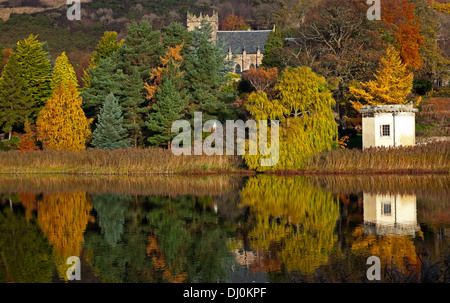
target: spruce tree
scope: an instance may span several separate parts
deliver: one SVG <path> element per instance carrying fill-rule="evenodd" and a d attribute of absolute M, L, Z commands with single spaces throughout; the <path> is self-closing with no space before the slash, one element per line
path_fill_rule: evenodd
<path fill-rule="evenodd" d="M 227 80 L 226 75 L 230 70 L 225 60 L 226 56 L 222 53 L 219 47 L 210 41 L 212 28 L 210 23 L 202 22 L 202 26 L 194 31 L 194 39 L 189 53 L 187 57 L 186 82 L 189 92 L 192 97 L 191 104 L 192 111 L 202 111 L 205 117 L 216 117 L 225 110 L 225 104 L 224 102 L 225 94 L 222 90 Z"/>
<path fill-rule="evenodd" d="M 142 129 L 144 126 L 144 118 L 149 109 L 147 106 L 144 106 L 145 101 L 144 92 L 144 85 L 140 77 L 137 67 L 131 67 L 129 76 L 125 74 L 122 70 L 117 68 L 113 58 L 108 58 L 101 61 L 99 65 L 92 71 L 91 75 L 90 86 L 82 91 L 81 95 L 83 99 L 83 107 L 88 117 L 94 118 L 98 116 L 100 108 L 107 96 L 111 93 L 114 95 L 122 109 L 124 118 L 124 127 L 128 132 L 133 141 L 136 148 L 142 135 Z"/>
<path fill-rule="evenodd" d="M 126 148 L 130 147 L 130 140 L 126 138 L 128 135 L 126 130 L 123 126 L 123 117 L 121 108 L 117 100 L 111 92 L 106 98 L 101 109 L 93 136 L 92 145 L 97 148 L 111 150 L 121 148 Z"/>
<path fill-rule="evenodd" d="M 9 133 L 9 139 L 11 139 L 11 134 L 14 127 L 21 127 L 27 118 L 31 116 L 31 112 L 30 110 L 33 106 L 33 101 L 30 95 L 30 90 L 26 90 L 27 82 L 22 75 L 22 68 L 18 61 L 17 55 L 13 53 L 10 57 L 5 67 L 0 80 L 0 125 L 4 131 Z"/>

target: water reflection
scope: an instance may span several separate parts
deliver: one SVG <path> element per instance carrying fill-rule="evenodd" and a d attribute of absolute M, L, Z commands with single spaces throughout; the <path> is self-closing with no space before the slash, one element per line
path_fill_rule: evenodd
<path fill-rule="evenodd" d="M 408 235 L 414 237 L 415 235 L 420 229 L 417 223 L 416 204 L 416 195 L 400 195 L 388 193 L 384 194 L 375 194 L 364 192 L 363 196 L 364 206 L 364 231 L 369 234 L 374 234 L 382 236 L 391 235 Z"/>
<path fill-rule="evenodd" d="M 377 255 L 383 261 L 385 281 L 442 281 L 448 278 L 443 268 L 430 274 L 431 265 L 450 257 L 444 251 L 449 247 L 450 207 L 449 176 L 359 176 L 338 177 L 334 176 L 288 177 L 258 175 L 250 178 L 230 177 L 187 178 L 177 177 L 132 178 L 53 176 L 7 177 L 0 179 L 0 281 L 17 282 L 51 282 L 64 281 L 67 268 L 66 258 L 73 255 L 82 258 L 82 282 L 281 282 L 304 281 L 358 282 L 365 273 L 365 262 L 368 256 Z"/>

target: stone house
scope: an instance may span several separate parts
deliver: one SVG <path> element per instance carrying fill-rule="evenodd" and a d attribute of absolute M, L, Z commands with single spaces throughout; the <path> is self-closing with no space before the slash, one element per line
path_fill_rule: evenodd
<path fill-rule="evenodd" d="M 387 147 L 404 146 L 415 146 L 415 114 L 418 110 L 411 104 L 409 105 L 379 105 L 365 106 L 359 111 L 362 115 L 362 137 L 363 149 L 383 146 Z"/>
<path fill-rule="evenodd" d="M 239 74 L 248 70 L 252 67 L 256 68 L 261 65 L 266 44 L 270 34 L 274 30 L 258 30 L 236 31 L 219 31 L 219 20 L 218 15 L 215 11 L 212 16 L 200 14 L 200 16 L 196 16 L 189 13 L 187 15 L 187 29 L 192 31 L 196 28 L 200 27 L 202 21 L 204 20 L 210 23 L 213 29 L 212 36 L 212 40 L 217 43 L 223 48 L 223 52 L 227 55 L 227 59 L 234 62 L 234 72 Z"/>

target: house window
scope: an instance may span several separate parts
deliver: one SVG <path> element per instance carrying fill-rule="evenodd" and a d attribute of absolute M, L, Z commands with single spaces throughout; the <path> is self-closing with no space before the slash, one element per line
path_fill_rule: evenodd
<path fill-rule="evenodd" d="M 384 137 L 389 137 L 390 135 L 390 125 L 381 125 L 381 136 Z"/>
<path fill-rule="evenodd" d="M 391 203 L 382 203 L 382 209 L 381 207 L 382 215 L 387 216 L 391 216 Z"/>
<path fill-rule="evenodd" d="M 237 74 L 241 73 L 241 68 L 240 64 L 237 64 L 235 67 L 235 73 L 239 73 Z"/>

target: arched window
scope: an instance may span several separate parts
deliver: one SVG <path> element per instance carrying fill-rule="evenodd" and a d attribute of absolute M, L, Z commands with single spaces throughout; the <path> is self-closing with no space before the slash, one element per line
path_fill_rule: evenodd
<path fill-rule="evenodd" d="M 251 68 L 255 69 L 255 65 L 253 63 L 250 65 L 250 69 L 253 69 Z"/>
<path fill-rule="evenodd" d="M 240 64 L 237 64 L 235 67 L 235 73 L 239 73 L 237 74 L 241 73 L 241 68 Z"/>

